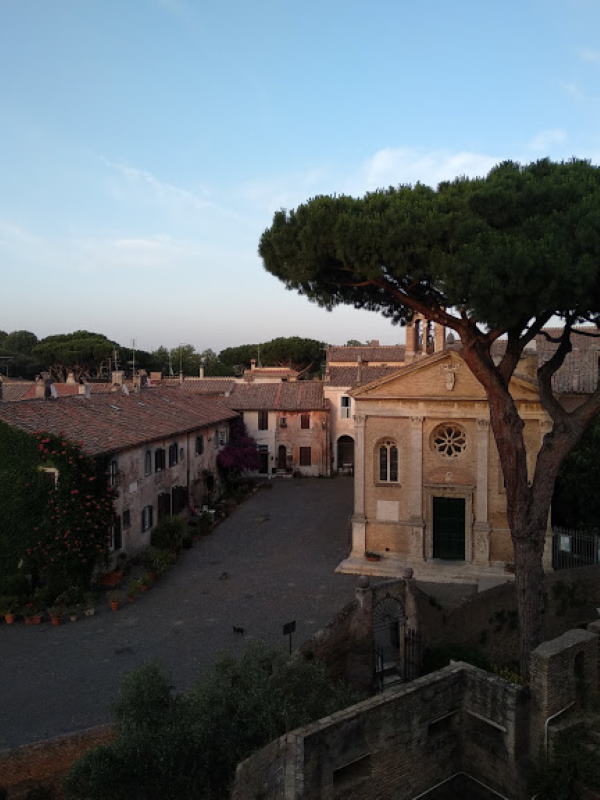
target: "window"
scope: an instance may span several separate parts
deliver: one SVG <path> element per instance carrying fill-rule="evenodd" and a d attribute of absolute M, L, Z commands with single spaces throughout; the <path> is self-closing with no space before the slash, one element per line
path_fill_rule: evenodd
<path fill-rule="evenodd" d="M 111 540 L 112 550 L 115 551 L 121 550 L 122 546 L 122 540 L 121 521 L 117 516 L 114 523 L 111 527 Z"/>
<path fill-rule="evenodd" d="M 461 455 L 465 451 L 467 442 L 465 431 L 457 424 L 444 423 L 436 427 L 431 434 L 431 446 L 434 451 L 447 458 L 455 458 Z"/>
<path fill-rule="evenodd" d="M 171 516 L 171 492 L 162 492 L 157 497 L 157 516 L 159 521 L 166 516 Z"/>
<path fill-rule="evenodd" d="M 169 460 L 169 467 L 175 466 L 178 462 L 178 446 L 176 441 L 169 446 L 168 454 Z"/>
<path fill-rule="evenodd" d="M 119 483 L 118 466 L 116 459 L 110 460 L 109 469 L 109 485 L 114 488 L 118 486 Z"/>
<path fill-rule="evenodd" d="M 156 448 L 154 455 L 154 460 L 155 472 L 162 471 L 165 467 L 165 452 L 164 448 Z"/>
<path fill-rule="evenodd" d="M 309 429 L 310 427 L 310 414 L 301 414 L 301 428 L 304 429 Z"/>
<path fill-rule="evenodd" d="M 300 466 L 311 466 L 311 447 L 299 447 L 299 460 Z"/>
<path fill-rule="evenodd" d="M 281 428 L 286 428 L 287 426 L 287 418 L 285 417 L 281 417 L 279 420 L 279 424 Z"/>
<path fill-rule="evenodd" d="M 146 450 L 144 458 L 144 474 L 147 475 L 151 474 L 152 470 L 152 454 L 150 450 Z"/>
<path fill-rule="evenodd" d="M 351 402 L 351 398 L 343 395 L 340 399 L 341 406 L 340 409 L 340 416 L 342 419 L 346 419 L 350 418 Z"/>
<path fill-rule="evenodd" d="M 260 410 L 262 411 L 258 411 L 258 430 L 268 430 L 268 411 Z"/>
<path fill-rule="evenodd" d="M 142 513 L 142 521 L 141 526 L 142 532 L 149 530 L 153 525 L 153 505 L 148 505 L 143 508 Z"/>
<path fill-rule="evenodd" d="M 389 440 L 382 443 L 379 447 L 379 482 L 398 482 L 398 451 L 395 442 Z"/>
<path fill-rule="evenodd" d="M 122 518 L 122 527 L 123 529 L 127 529 L 131 527 L 131 517 L 130 510 L 128 509 L 123 511 Z"/>
<path fill-rule="evenodd" d="M 196 437 L 195 447 L 195 451 L 196 455 L 200 455 L 203 454 L 204 450 L 204 439 L 202 435 L 200 435 Z"/>

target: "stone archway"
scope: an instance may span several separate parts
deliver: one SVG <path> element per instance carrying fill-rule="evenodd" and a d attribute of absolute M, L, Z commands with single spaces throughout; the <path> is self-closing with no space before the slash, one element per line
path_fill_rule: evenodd
<path fill-rule="evenodd" d="M 354 470 L 354 440 L 351 436 L 343 435 L 338 438 L 337 443 L 337 468 L 340 473 L 352 474 Z"/>

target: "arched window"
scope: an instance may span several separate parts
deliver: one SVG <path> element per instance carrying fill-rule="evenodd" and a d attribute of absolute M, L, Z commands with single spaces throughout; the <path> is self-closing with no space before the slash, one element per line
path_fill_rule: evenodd
<path fill-rule="evenodd" d="M 379 444 L 378 455 L 379 453 L 379 482 L 398 482 L 398 450 L 395 442 L 391 440 L 387 440 Z"/>

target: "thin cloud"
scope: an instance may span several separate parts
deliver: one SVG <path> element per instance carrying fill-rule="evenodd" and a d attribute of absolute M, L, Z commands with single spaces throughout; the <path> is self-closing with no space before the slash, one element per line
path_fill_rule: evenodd
<path fill-rule="evenodd" d="M 564 82 L 564 81 L 560 83 L 561 88 L 570 96 L 574 99 L 578 101 L 588 101 L 589 99 L 577 84 L 573 82 Z"/>
<path fill-rule="evenodd" d="M 443 150 L 426 152 L 411 148 L 383 148 L 375 153 L 364 162 L 358 174 L 350 179 L 349 184 L 351 188 L 361 186 L 363 191 L 392 185 L 422 183 L 435 186 L 442 181 L 453 179 L 460 176 L 476 177 L 486 175 L 489 171 L 500 159 L 494 156 L 466 151 L 454 153 Z"/>
<path fill-rule="evenodd" d="M 565 131 L 561 129 L 547 129 L 539 132 L 531 139 L 528 146 L 532 151 L 547 153 L 553 146 L 564 143 L 567 139 L 567 135 Z"/>
<path fill-rule="evenodd" d="M 579 57 L 583 60 L 589 62 L 600 62 L 600 50 L 593 49 L 589 48 L 584 48 L 579 51 Z"/>
<path fill-rule="evenodd" d="M 145 200 L 151 200 L 172 215 L 205 213 L 208 209 L 221 215 L 233 219 L 239 219 L 235 213 L 221 206 L 209 199 L 210 193 L 207 189 L 203 189 L 200 193 L 194 192 L 158 178 L 151 171 L 124 163 L 118 162 L 102 157 L 103 163 L 107 166 L 123 180 L 126 187 L 134 191 L 141 191 Z"/>

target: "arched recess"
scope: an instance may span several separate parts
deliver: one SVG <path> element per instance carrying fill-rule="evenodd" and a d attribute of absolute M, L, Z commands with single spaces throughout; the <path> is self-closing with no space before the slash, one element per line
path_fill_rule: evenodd
<path fill-rule="evenodd" d="M 338 438 L 337 443 L 337 460 L 338 470 L 344 472 L 352 472 L 354 468 L 354 440 L 351 436 L 343 435 Z"/>

